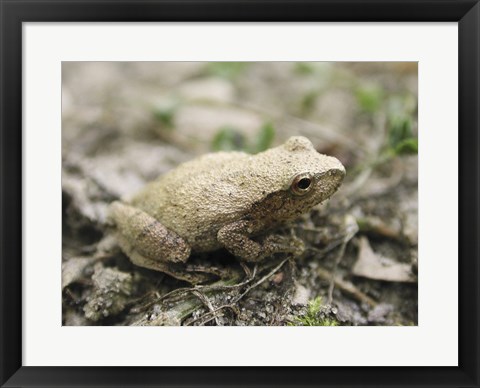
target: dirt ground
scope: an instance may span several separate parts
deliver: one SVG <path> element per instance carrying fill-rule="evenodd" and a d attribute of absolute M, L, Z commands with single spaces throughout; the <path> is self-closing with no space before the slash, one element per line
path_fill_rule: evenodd
<path fill-rule="evenodd" d="M 62 151 L 63 247 L 62 280 L 63 325 L 377 325 L 417 325 L 418 165 L 417 148 L 417 63 L 322 63 L 264 62 L 259 63 L 135 62 L 64 62 L 62 66 Z M 318 151 L 338 158 L 346 166 L 347 176 L 339 191 L 329 200 L 294 222 L 279 229 L 279 233 L 294 234 L 305 242 L 307 249 L 300 257 L 280 254 L 256 265 L 241 263 L 225 250 L 192 256 L 184 267 L 172 266 L 164 274 L 133 265 L 118 247 L 106 222 L 106 208 L 112 201 L 134 194 L 148 182 L 183 162 L 207 152 L 238 149 L 253 153 L 281 144 L 292 135 L 308 136 Z"/>

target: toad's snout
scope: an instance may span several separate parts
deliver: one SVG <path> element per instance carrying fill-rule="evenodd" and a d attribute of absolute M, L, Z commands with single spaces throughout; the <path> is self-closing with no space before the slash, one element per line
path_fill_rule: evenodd
<path fill-rule="evenodd" d="M 345 168 L 342 165 L 341 168 L 335 168 L 330 170 L 325 173 L 329 178 L 330 176 L 332 180 L 337 181 L 341 184 L 346 174 Z"/>
<path fill-rule="evenodd" d="M 331 197 L 338 189 L 341 185 L 346 174 L 345 169 L 341 163 L 337 161 L 338 165 L 332 168 L 321 174 L 318 181 L 319 183 L 319 192 L 321 192 L 322 201 L 327 199 Z"/>

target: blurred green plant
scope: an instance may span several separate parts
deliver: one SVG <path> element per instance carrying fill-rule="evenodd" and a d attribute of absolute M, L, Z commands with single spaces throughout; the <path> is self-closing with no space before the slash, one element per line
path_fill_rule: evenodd
<path fill-rule="evenodd" d="M 315 72 L 315 68 L 314 67 L 311 63 L 307 62 L 296 62 L 293 69 L 296 74 L 303 75 L 307 75 L 312 74 Z"/>
<path fill-rule="evenodd" d="M 358 104 L 361 110 L 367 113 L 374 113 L 380 109 L 384 98 L 383 92 L 381 88 L 375 85 L 364 85 L 356 88 L 355 92 L 355 96 Z"/>
<path fill-rule="evenodd" d="M 395 95 L 390 97 L 384 102 L 385 106 L 380 108 L 377 112 L 371 112 L 373 118 L 377 114 L 384 114 L 386 121 L 386 137 L 383 145 L 376 156 L 375 154 L 371 160 L 357 166 L 349 172 L 352 175 L 356 175 L 367 168 L 374 169 L 382 165 L 399 156 L 418 154 L 418 138 L 414 132 L 415 120 L 415 113 L 417 104 L 417 100 L 407 95 Z"/>
<path fill-rule="evenodd" d="M 170 130 L 174 129 L 174 118 L 180 104 L 176 101 L 170 101 L 170 102 L 154 107 L 152 112 L 155 119 L 163 128 Z"/>
<path fill-rule="evenodd" d="M 418 154 L 418 139 L 414 137 L 412 127 L 413 123 L 410 117 L 404 116 L 402 117 L 394 117 L 390 119 L 388 130 L 388 142 L 390 151 L 395 155 L 399 155 Z"/>
<path fill-rule="evenodd" d="M 231 80 L 239 76 L 248 67 L 249 63 L 247 62 L 212 62 L 208 64 L 206 70 L 208 74 L 224 78 Z"/>
<path fill-rule="evenodd" d="M 267 122 L 259 129 L 255 137 L 250 142 L 239 129 L 229 126 L 222 127 L 215 135 L 212 140 L 211 148 L 215 151 L 226 151 L 239 150 L 254 154 L 268 149 L 272 144 L 275 137 L 275 129 L 272 123 Z"/>
<path fill-rule="evenodd" d="M 294 75 L 298 77 L 308 77 L 309 81 L 309 89 L 300 95 L 297 114 L 303 117 L 310 115 L 317 107 L 316 104 L 318 98 L 330 88 L 335 86 L 334 77 L 335 79 L 335 72 L 330 63 L 324 62 L 295 62 L 292 67 Z"/>
<path fill-rule="evenodd" d="M 387 150 L 392 156 L 414 154 L 418 154 L 418 139 L 414 134 L 413 127 L 414 125 L 412 117 L 416 104 L 409 101 L 405 98 L 397 97 L 393 97 L 389 102 L 387 113 L 387 123 L 388 139 Z"/>
<path fill-rule="evenodd" d="M 308 92 L 301 98 L 300 105 L 300 112 L 302 116 L 304 116 L 308 114 L 314 109 L 317 98 L 318 99 L 320 92 L 319 90 L 312 90 Z"/>
<path fill-rule="evenodd" d="M 247 151 L 253 154 L 264 151 L 269 148 L 272 144 L 275 137 L 275 129 L 272 123 L 267 122 L 259 129 L 253 143 L 248 147 Z"/>
<path fill-rule="evenodd" d="M 339 322 L 335 319 L 322 316 L 321 311 L 322 301 L 322 297 L 318 297 L 310 301 L 309 301 L 306 314 L 302 316 L 295 317 L 294 321 L 288 324 L 290 326 L 338 326 Z"/>
<path fill-rule="evenodd" d="M 246 146 L 246 140 L 244 135 L 237 129 L 233 127 L 229 126 L 225 126 L 218 131 L 213 138 L 211 146 L 212 150 L 217 151 L 225 151 L 240 150 L 244 150 Z"/>

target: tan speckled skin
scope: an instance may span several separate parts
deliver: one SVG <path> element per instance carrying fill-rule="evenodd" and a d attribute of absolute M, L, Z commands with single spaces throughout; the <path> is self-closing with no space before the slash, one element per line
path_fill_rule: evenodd
<path fill-rule="evenodd" d="M 301 137 L 291 137 L 285 144 L 255 155 L 238 152 L 223 152 L 208 154 L 183 164 L 149 184 L 128 203 L 115 202 L 110 208 L 110 218 L 117 227 L 124 251 L 135 249 L 148 258 L 166 261 L 185 261 L 192 251 L 202 252 L 215 250 L 223 246 L 240 258 L 250 261 L 257 261 L 276 252 L 287 252 L 299 250 L 302 242 L 294 241 L 286 242 L 278 236 L 269 236 L 261 244 L 249 238 L 295 218 L 332 195 L 340 185 L 345 174 L 344 166 L 335 158 L 319 154 L 308 139 Z M 302 196 L 296 195 L 290 189 L 294 176 L 308 172 L 313 180 L 309 192 Z"/>

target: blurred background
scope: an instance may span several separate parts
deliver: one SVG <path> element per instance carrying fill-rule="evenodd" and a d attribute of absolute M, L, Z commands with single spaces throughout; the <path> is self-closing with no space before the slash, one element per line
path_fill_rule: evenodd
<path fill-rule="evenodd" d="M 331 241 L 344 241 L 342 258 L 324 256 L 324 263 L 319 266 L 319 260 L 300 261 L 292 278 L 290 305 L 273 324 L 302 323 L 294 320 L 325 307 L 335 306 L 335 319 L 341 324 L 417 325 L 417 279 L 418 209 L 417 110 L 418 76 L 417 62 L 359 62 L 353 63 L 313 62 L 62 62 L 62 165 L 64 266 L 69 274 L 64 282 L 64 324 L 103 324 L 116 317 L 111 311 L 99 319 L 85 313 L 89 295 L 95 293 L 95 283 L 84 282 L 86 289 L 76 289 L 96 271 L 91 261 L 77 261 L 104 236 L 105 210 L 111 201 L 135 193 L 147 182 L 183 162 L 206 152 L 225 150 L 239 150 L 256 153 L 284 142 L 291 135 L 307 136 L 319 152 L 338 157 L 347 169 L 347 177 L 342 187 L 327 205 L 299 224 L 297 233 L 311 243 L 312 249 L 323 249 Z M 225 324 L 272 324 L 257 314 L 257 308 L 248 319 L 227 320 Z M 337 231 L 320 238 L 319 227 L 337 224 Z M 134 287 L 124 299 L 142 292 Z M 130 324 L 117 318 L 116 324 Z M 80 307 L 72 307 L 72 297 Z"/>

